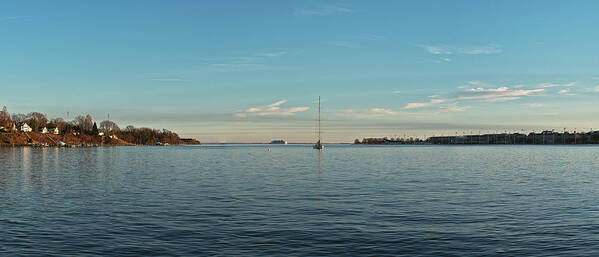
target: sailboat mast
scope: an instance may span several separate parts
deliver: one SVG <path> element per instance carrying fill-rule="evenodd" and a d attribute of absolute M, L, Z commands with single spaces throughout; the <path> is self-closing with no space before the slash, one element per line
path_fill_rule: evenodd
<path fill-rule="evenodd" d="M 318 111 L 318 142 L 322 141 L 321 140 L 321 123 L 320 125 L 321 121 L 320 112 L 321 106 L 320 101 L 320 97 L 319 95 Z"/>

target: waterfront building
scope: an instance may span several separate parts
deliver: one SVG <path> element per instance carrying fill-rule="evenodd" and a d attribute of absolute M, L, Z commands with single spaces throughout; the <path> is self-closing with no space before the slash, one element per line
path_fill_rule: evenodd
<path fill-rule="evenodd" d="M 32 132 L 32 129 L 27 123 L 23 122 L 21 124 L 20 122 L 18 126 L 17 126 L 19 131 L 22 132 Z"/>

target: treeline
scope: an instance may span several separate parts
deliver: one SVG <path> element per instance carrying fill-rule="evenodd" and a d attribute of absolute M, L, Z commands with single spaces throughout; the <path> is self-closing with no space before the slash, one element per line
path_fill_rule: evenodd
<path fill-rule="evenodd" d="M 84 134 L 92 136 L 105 136 L 113 138 L 118 138 L 132 144 L 145 145 L 153 145 L 157 143 L 179 144 L 192 142 L 199 144 L 199 141 L 190 139 L 184 141 L 174 132 L 165 129 L 161 130 L 146 128 L 136 128 L 130 125 L 121 130 L 115 122 L 108 120 L 104 120 L 97 124 L 89 114 L 82 116 L 77 116 L 72 120 L 68 121 L 60 117 L 59 118 L 49 119 L 45 113 L 33 112 L 26 114 L 9 114 L 5 105 L 0 113 L 0 126 L 4 132 L 14 132 L 20 124 L 25 123 L 32 128 L 34 132 L 42 128 L 58 128 L 59 134 L 63 135 L 68 134 L 79 135 Z"/>
<path fill-rule="evenodd" d="M 380 138 L 365 138 L 360 141 L 359 139 L 355 139 L 354 144 L 424 144 L 426 141 L 416 138 L 391 138 L 384 137 Z"/>
<path fill-rule="evenodd" d="M 136 128 L 132 126 L 128 126 L 122 130 L 118 133 L 119 138 L 126 141 L 130 143 L 141 145 L 151 145 L 156 143 L 156 142 L 172 144 L 178 144 L 182 143 L 180 137 L 175 133 L 165 129 L 161 130 L 146 128 Z"/>

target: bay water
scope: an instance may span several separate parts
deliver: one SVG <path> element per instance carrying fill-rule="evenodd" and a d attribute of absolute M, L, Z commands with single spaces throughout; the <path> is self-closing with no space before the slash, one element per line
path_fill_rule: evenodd
<path fill-rule="evenodd" d="M 313 150 L 310 145 L 203 145 L 198 146 L 66 148 L 0 148 L 0 255 L 76 255 L 141 256 L 154 255 L 177 256 L 321 256 L 325 255 L 414 256 L 514 256 L 599 255 L 599 146 L 375 146 L 327 145 L 324 151 Z"/>

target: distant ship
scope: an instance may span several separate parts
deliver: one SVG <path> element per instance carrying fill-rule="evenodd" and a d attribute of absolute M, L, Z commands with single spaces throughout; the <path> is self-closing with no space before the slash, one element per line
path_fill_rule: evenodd
<path fill-rule="evenodd" d="M 320 119 L 321 121 L 320 114 L 320 97 L 319 95 L 318 102 L 318 141 L 313 145 L 313 149 L 321 150 L 324 149 L 324 145 L 321 142 L 321 132 Z"/>
<path fill-rule="evenodd" d="M 284 140 L 273 140 L 269 143 L 272 144 L 284 144 L 284 145 L 288 144 L 288 142 Z"/>

